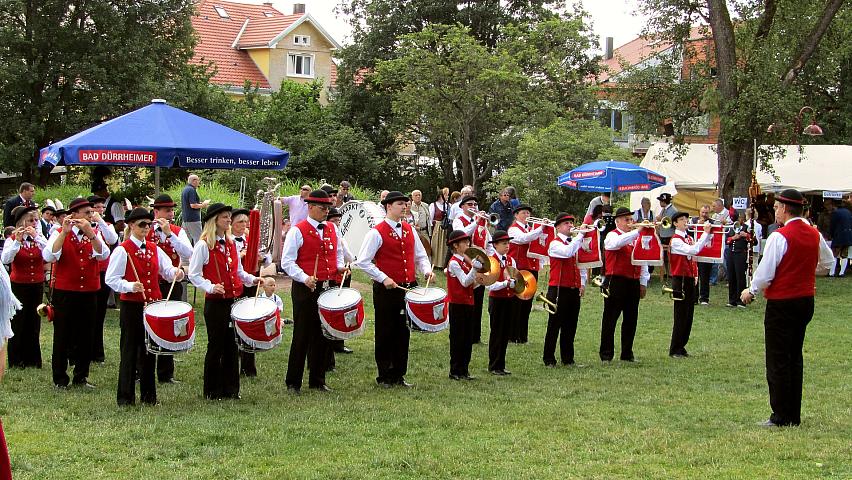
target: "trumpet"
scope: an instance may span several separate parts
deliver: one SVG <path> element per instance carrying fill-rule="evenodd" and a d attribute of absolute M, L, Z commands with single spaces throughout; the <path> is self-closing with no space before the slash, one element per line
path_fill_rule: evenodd
<path fill-rule="evenodd" d="M 528 217 L 527 220 L 528 224 L 539 224 L 548 226 L 552 226 L 554 225 L 554 221 L 546 218 L 532 217 Z"/>
<path fill-rule="evenodd" d="M 672 221 L 670 217 L 666 216 L 659 221 L 654 222 L 648 221 L 639 222 L 635 222 L 631 224 L 631 228 L 652 228 L 658 226 L 663 229 L 667 229 L 672 227 Z"/>
<path fill-rule="evenodd" d="M 535 300 L 542 303 L 542 306 L 545 311 L 550 314 L 556 314 L 557 308 L 557 304 L 547 298 L 543 292 L 539 292 L 539 293 L 535 298 Z"/>
<path fill-rule="evenodd" d="M 467 210 L 473 217 L 482 219 L 488 221 L 491 225 L 495 226 L 499 223 L 500 219 L 498 214 L 494 213 L 488 214 L 483 211 L 477 211 L 472 208 Z"/>
<path fill-rule="evenodd" d="M 709 222 L 714 228 L 722 228 L 724 232 L 728 232 L 735 226 L 731 223 L 727 224 L 716 224 L 709 220 L 703 223 L 695 222 L 691 222 L 687 223 L 687 231 L 692 232 L 699 232 L 703 231 L 704 225 Z"/>

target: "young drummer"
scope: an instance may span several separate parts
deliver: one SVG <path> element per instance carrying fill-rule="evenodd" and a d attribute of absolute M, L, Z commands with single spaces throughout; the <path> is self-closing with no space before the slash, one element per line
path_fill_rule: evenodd
<path fill-rule="evenodd" d="M 487 287 L 489 294 L 489 303 L 488 310 L 490 318 L 489 355 L 489 372 L 494 375 L 508 375 L 512 372 L 505 370 L 505 358 L 509 335 L 509 330 L 512 318 L 517 312 L 517 299 L 514 292 L 515 280 L 507 275 L 507 267 L 516 267 L 515 261 L 508 253 L 511 238 L 506 231 L 496 230 L 491 240 L 495 253 L 491 256 L 500 262 L 500 272 L 498 280 L 493 284 Z"/>
<path fill-rule="evenodd" d="M 576 255 L 583 243 L 583 233 L 578 233 L 572 240 L 570 236 L 574 222 L 574 217 L 566 213 L 560 213 L 555 220 L 556 238 L 549 244 L 548 251 L 551 266 L 547 298 L 556 305 L 556 313 L 549 315 L 544 344 L 543 361 L 546 366 L 556 366 L 555 353 L 557 338 L 559 338 L 561 360 L 563 365 L 574 365 L 574 341 L 579 315 L 581 298 L 585 292 L 586 271 L 577 269 Z"/>
<path fill-rule="evenodd" d="M 711 229 L 710 222 L 705 223 L 702 234 L 696 244 L 686 230 L 689 216 L 686 212 L 677 212 L 672 219 L 675 231 L 670 243 L 670 259 L 673 295 L 673 325 L 669 355 L 674 358 L 689 357 L 685 347 L 689 339 L 693 321 L 694 309 L 697 297 L 697 288 L 698 274 L 697 263 L 692 259 L 706 244 L 711 237 L 709 233 Z"/>
<path fill-rule="evenodd" d="M 162 296 L 159 286 L 159 277 L 171 282 L 174 278 L 179 282 L 185 275 L 179 267 L 173 266 L 168 255 L 153 242 L 145 240 L 154 219 L 153 215 L 143 208 L 134 208 L 125 219 L 126 226 L 125 239 L 111 254 L 105 277 L 106 284 L 120 295 L 121 306 L 120 313 L 121 336 L 120 343 L 120 360 L 117 399 L 118 405 L 135 405 L 135 376 L 138 358 L 142 356 L 140 376 L 140 398 L 143 403 L 152 404 L 157 403 L 154 369 L 154 355 L 147 353 L 144 341 L 145 337 L 143 321 L 144 305 L 148 302 L 160 300 Z"/>
<path fill-rule="evenodd" d="M 447 243 L 453 254 L 446 267 L 450 330 L 449 334 L 450 346 L 450 369 L 449 378 L 453 380 L 473 379 L 469 372 L 469 366 L 473 342 L 474 304 L 474 289 L 476 285 L 477 269 L 483 267 L 477 258 L 471 261 L 465 257 L 464 253 L 470 245 L 470 236 L 460 230 L 454 230 L 449 235 Z"/>

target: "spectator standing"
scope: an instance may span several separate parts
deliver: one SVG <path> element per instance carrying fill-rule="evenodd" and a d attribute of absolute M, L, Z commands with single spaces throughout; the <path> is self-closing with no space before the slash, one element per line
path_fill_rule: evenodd
<path fill-rule="evenodd" d="M 181 213 L 182 225 L 194 245 L 198 240 L 202 232 L 201 217 L 201 209 L 207 207 L 209 200 L 201 201 L 196 189 L 200 184 L 200 179 L 197 175 L 193 174 L 188 177 L 187 184 L 184 188 L 181 194 Z"/>
<path fill-rule="evenodd" d="M 585 215 L 591 215 L 596 205 L 610 205 L 610 192 L 603 192 L 600 196 L 593 198 L 590 202 Z"/>
<path fill-rule="evenodd" d="M 350 182 L 346 180 L 342 180 L 339 184 L 338 193 L 338 207 L 347 202 L 355 200 L 355 196 L 351 193 L 351 186 Z"/>
<path fill-rule="evenodd" d="M 830 228 L 831 247 L 834 255 L 836 264 L 834 268 L 829 272 L 829 276 L 844 277 L 849 263 L 848 253 L 849 248 L 852 244 L 852 214 L 846 205 L 831 201 L 834 207 L 831 215 Z"/>
<path fill-rule="evenodd" d="M 651 222 L 655 218 L 651 209 L 651 202 L 649 198 L 643 197 L 641 200 L 641 207 L 634 212 L 633 217 L 635 222 L 641 222 L 646 221 Z"/>
<path fill-rule="evenodd" d="M 512 193 L 509 186 L 501 190 L 498 200 L 495 200 L 490 206 L 489 213 L 496 214 L 499 216 L 499 221 L 495 229 L 507 231 L 514 221 L 514 215 L 513 208 L 511 204 L 511 197 Z"/>
<path fill-rule="evenodd" d="M 4 213 L 3 217 L 4 227 L 15 226 L 14 216 L 11 211 L 16 207 L 21 206 L 30 207 L 35 205 L 32 199 L 35 192 L 35 188 L 33 184 L 24 181 L 19 187 L 18 194 L 8 199 L 4 205 Z"/>
<path fill-rule="evenodd" d="M 422 201 L 422 192 L 419 190 L 414 190 L 411 194 L 410 212 L 413 217 L 416 229 L 418 233 L 424 235 L 429 239 L 432 218 L 430 214 L 430 209 L 428 204 Z"/>
<path fill-rule="evenodd" d="M 283 205 L 286 205 L 288 209 L 288 215 L 292 226 L 295 225 L 308 217 L 308 205 L 304 199 L 308 197 L 312 190 L 310 185 L 301 185 L 299 194 L 280 198 Z"/>
<path fill-rule="evenodd" d="M 731 223 L 730 215 L 727 209 L 724 208 L 724 199 L 716 199 L 713 203 L 712 207 L 713 213 L 711 214 L 711 218 L 714 223 L 722 225 Z M 710 285 L 715 286 L 718 280 L 719 264 L 713 264 L 711 270 L 710 281 Z"/>

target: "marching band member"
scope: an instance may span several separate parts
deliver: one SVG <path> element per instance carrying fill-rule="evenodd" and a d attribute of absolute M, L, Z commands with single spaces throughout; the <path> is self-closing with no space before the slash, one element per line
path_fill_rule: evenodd
<path fill-rule="evenodd" d="M 687 212 L 678 212 L 671 218 L 675 231 L 670 242 L 670 259 L 673 295 L 673 326 L 669 354 L 672 358 L 683 358 L 689 356 L 685 348 L 689 338 L 692 326 L 697 294 L 698 269 L 697 264 L 692 258 L 703 248 L 711 237 L 710 232 L 712 226 L 708 221 L 703 225 L 704 232 L 696 243 L 687 231 L 689 216 Z"/>
<path fill-rule="evenodd" d="M 367 233 L 354 266 L 365 271 L 373 281 L 373 288 L 375 316 L 375 355 L 378 372 L 377 383 L 386 389 L 396 385 L 411 387 L 404 377 L 407 371 L 410 332 L 406 321 L 405 304 L 405 291 L 396 287 L 411 288 L 416 286 L 416 271 L 421 272 L 427 280 L 433 275 L 426 251 L 411 226 L 401 221 L 408 197 L 397 191 L 390 191 L 382 201 L 387 213 L 386 218 Z"/>
<path fill-rule="evenodd" d="M 10 280 L 4 268 L 0 268 L 0 381 L 2 381 L 5 372 L 6 360 L 7 341 L 15 336 L 11 327 L 10 317 L 14 315 L 15 311 L 21 308 L 21 304 L 17 300 L 12 292 L 10 284 Z M 5 480 L 12 480 L 10 459 L 3 429 L 2 421 L 0 421 L 0 479 Z"/>
<path fill-rule="evenodd" d="M 496 230 L 493 237 L 490 241 L 493 247 L 494 252 L 491 256 L 499 261 L 500 267 L 500 275 L 497 281 L 487 287 L 489 294 L 489 302 L 488 311 L 490 319 L 490 333 L 488 345 L 489 355 L 489 370 L 491 374 L 503 376 L 512 373 L 505 369 L 505 358 L 509 335 L 511 320 L 517 313 L 518 307 L 514 289 L 515 280 L 507 274 L 507 267 L 516 267 L 515 261 L 508 253 L 511 238 L 506 231 Z"/>
<path fill-rule="evenodd" d="M 52 283 L 54 287 L 52 301 L 55 313 L 52 357 L 53 383 L 57 388 L 65 389 L 71 380 L 73 385 L 88 388 L 95 388 L 88 381 L 92 335 L 97 305 L 97 293 L 100 288 L 99 261 L 107 259 L 110 253 L 101 235 L 91 226 L 92 205 L 86 198 L 75 198 L 68 206 L 69 215 L 63 220 L 62 227 L 53 233 L 42 251 L 42 257 L 48 263 L 54 262 Z M 73 351 L 74 357 L 73 381 L 67 374 L 68 360 Z"/>
<path fill-rule="evenodd" d="M 258 265 L 246 265 L 245 260 L 247 252 L 247 231 L 249 224 L 249 210 L 245 209 L 237 209 L 232 212 L 231 219 L 231 228 L 230 232 L 233 237 L 243 269 L 247 272 L 257 276 L 259 275 L 259 269 Z M 240 374 L 249 377 L 257 377 L 255 353 L 240 351 Z M 257 292 L 257 286 L 245 287 L 240 297 L 253 297 Z"/>
<path fill-rule="evenodd" d="M 154 405 L 157 401 L 154 367 L 155 355 L 148 353 L 145 346 L 144 307 L 146 303 L 162 299 L 159 278 L 169 282 L 182 280 L 184 276 L 183 270 L 172 264 L 170 256 L 153 241 L 147 240 L 155 217 L 144 208 L 139 207 L 132 210 L 125 219 L 125 240 L 111 253 L 105 281 L 115 292 L 120 294 L 120 319 L 121 333 L 120 348 L 121 356 L 117 392 L 117 405 L 135 405 L 135 380 L 138 361 L 141 357 L 140 380 L 140 399 L 142 403 Z"/>
<path fill-rule="evenodd" d="M 44 263 L 41 253 L 48 240 L 43 236 L 35 206 L 18 206 L 11 211 L 15 227 L 13 235 L 5 241 L 2 253 L 2 261 L 4 265 L 10 265 L 11 269 L 10 277 L 11 291 L 22 304 L 22 308 L 15 313 L 11 320 L 12 329 L 16 334 L 8 342 L 8 352 L 9 366 L 42 368 L 42 359 L 39 340 L 41 321 L 36 309 L 43 299 Z"/>
<path fill-rule="evenodd" d="M 742 291 L 741 300 L 748 305 L 762 291 L 767 301 L 765 316 L 766 370 L 772 413 L 768 420 L 760 424 L 767 427 L 799 425 L 801 420 L 801 407 L 803 372 L 803 362 L 802 349 L 807 326 L 814 314 L 815 275 L 816 267 L 831 268 L 834 263 L 832 252 L 820 235 L 802 216 L 806 201 L 801 193 L 793 189 L 787 189 L 776 195 L 774 207 L 776 221 L 784 225 L 769 235 L 765 244 L 763 258 L 754 274 L 750 287 Z"/>
<path fill-rule="evenodd" d="M 256 285 L 261 279 L 244 271 L 240 262 L 235 244 L 228 232 L 230 228 L 232 207 L 219 203 L 214 203 L 209 206 L 203 217 L 202 233 L 194 248 L 189 267 L 189 279 L 196 287 L 205 291 L 204 318 L 208 336 L 208 343 L 204 367 L 204 381 L 203 392 L 206 399 L 239 398 L 240 383 L 237 346 L 234 335 L 233 324 L 230 317 L 230 308 L 242 292 L 244 286 Z"/>
<path fill-rule="evenodd" d="M 169 261 L 173 267 L 179 267 L 183 263 L 188 262 L 193 252 L 192 244 L 186 230 L 174 224 L 176 202 L 167 194 L 161 194 L 153 201 L 152 208 L 154 220 L 145 240 L 152 242 L 166 254 Z M 177 383 L 174 377 L 174 357 L 170 355 L 155 356 L 157 378 L 160 383 Z M 184 296 L 184 283 L 183 278 L 174 284 L 169 300 L 181 300 Z M 162 299 L 168 296 L 172 283 L 159 278 L 159 287 Z"/>
<path fill-rule="evenodd" d="M 51 229 L 55 222 L 56 208 L 51 205 L 45 205 L 41 210 L 41 218 L 40 223 L 42 235 L 46 238 L 48 238 L 51 232 Z"/>
<path fill-rule="evenodd" d="M 313 191 L 304 199 L 308 206 L 308 217 L 295 225 L 288 232 L 282 251 L 281 266 L 293 280 L 291 294 L 293 302 L 294 328 L 285 382 L 289 392 L 298 394 L 301 389 L 306 357 L 309 371 L 308 388 L 327 392 L 331 390 L 326 384 L 325 376 L 328 365 L 327 353 L 330 346 L 322 331 L 317 302 L 318 296 L 328 288 L 337 274 L 345 272 L 343 251 L 339 246 L 338 231 L 325 220 L 333 201 L 326 191 L 319 189 Z"/>
<path fill-rule="evenodd" d="M 473 292 L 476 283 L 477 269 L 483 267 L 477 258 L 471 261 L 465 257 L 464 253 L 470 245 L 470 236 L 460 230 L 453 230 L 447 239 L 447 243 L 453 254 L 448 263 L 446 270 L 450 330 L 449 334 L 450 346 L 450 367 L 449 378 L 453 380 L 470 380 L 474 378 L 470 375 L 469 366 L 473 342 L 474 306 Z"/>
<path fill-rule="evenodd" d="M 107 303 L 111 290 L 105 281 L 105 274 L 110 260 L 99 261 L 100 281 L 101 285 L 97 297 L 97 308 L 93 333 L 91 360 L 102 364 L 105 360 L 103 334 Z M 93 194 L 86 199 L 92 204 L 92 222 L 95 229 L 100 232 L 106 244 L 107 248 L 112 249 L 118 242 L 119 237 L 114 227 L 103 218 L 105 207 L 105 199 Z"/>
<path fill-rule="evenodd" d="M 605 269 L 608 282 L 609 294 L 604 303 L 599 354 L 602 361 L 612 361 L 614 354 L 614 332 L 619 316 L 623 315 L 621 331 L 621 360 L 631 362 L 635 361 L 632 348 L 637 324 L 639 300 L 645 297 L 647 283 L 650 277 L 647 266 L 634 266 L 631 262 L 633 244 L 639 236 L 639 229 L 631 229 L 633 219 L 631 211 L 624 207 L 619 207 L 614 216 L 616 228 L 607 234 L 604 241 L 605 253 Z"/>
<path fill-rule="evenodd" d="M 559 339 L 561 361 L 563 365 L 574 365 L 574 343 L 582 297 L 585 291 L 586 271 L 578 269 L 576 255 L 583 243 L 584 234 L 580 232 L 572 240 L 570 236 L 574 223 L 574 217 L 566 213 L 560 213 L 553 223 L 557 231 L 556 238 L 548 245 L 548 254 L 551 266 L 547 299 L 556 304 L 556 314 L 549 314 L 544 343 L 543 361 L 546 366 L 556 366 L 555 352 L 557 339 Z"/>
<path fill-rule="evenodd" d="M 459 206 L 460 214 L 452 221 L 452 230 L 461 230 L 471 237 L 471 244 L 482 249 L 490 256 L 494 254 L 494 248 L 491 241 L 491 235 L 485 225 L 485 219 L 475 217 L 477 210 L 477 200 L 475 196 L 467 194 L 460 199 Z M 481 321 L 484 299 L 485 287 L 481 285 L 474 289 L 474 343 L 481 343 Z"/>
<path fill-rule="evenodd" d="M 345 265 L 350 265 L 354 260 L 354 256 L 349 248 L 348 243 L 344 237 L 340 229 L 340 223 L 342 215 L 337 208 L 330 208 L 327 218 L 327 221 L 334 226 L 339 243 L 339 247 L 343 252 L 343 256 Z M 345 346 L 344 340 L 330 340 L 330 348 L 327 353 L 328 365 L 328 371 L 334 371 L 336 364 L 335 353 L 351 354 L 354 351 Z M 342 281 L 343 287 L 349 287 L 351 284 L 351 275 L 343 279 L 343 275 L 339 273 L 332 280 L 332 285 L 336 286 L 340 286 Z"/>
<path fill-rule="evenodd" d="M 529 205 L 521 204 L 514 208 L 514 221 L 509 228 L 507 233 L 512 237 L 509 248 L 509 254 L 516 260 L 518 270 L 527 270 L 538 280 L 539 264 L 537 259 L 528 257 L 530 243 L 539 239 L 543 233 L 543 225 L 531 230 L 527 228 L 527 219 L 533 212 Z M 510 328 L 509 340 L 516 343 L 528 343 L 528 322 L 534 298 L 527 300 L 519 300 L 519 311 Z"/>

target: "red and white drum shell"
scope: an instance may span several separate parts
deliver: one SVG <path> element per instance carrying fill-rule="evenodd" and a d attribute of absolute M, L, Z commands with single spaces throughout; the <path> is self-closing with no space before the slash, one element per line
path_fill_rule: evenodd
<path fill-rule="evenodd" d="M 411 321 L 422 330 L 426 332 L 438 332 L 447 328 L 448 324 L 448 309 L 447 294 L 445 290 L 437 287 L 416 287 L 411 291 L 406 293 L 405 298 L 406 310 Z"/>
<path fill-rule="evenodd" d="M 282 339 L 280 312 L 275 302 L 269 298 L 257 297 L 247 297 L 237 301 L 232 305 L 230 314 L 238 341 L 238 347 L 244 351 L 267 351 L 279 345 Z"/>
<path fill-rule="evenodd" d="M 577 267 L 582 269 L 585 268 L 595 268 L 603 266 L 600 245 L 600 233 L 596 229 L 584 234 L 581 246 L 577 253 Z"/>
<path fill-rule="evenodd" d="M 663 247 L 654 227 L 642 227 L 635 242 L 631 258 L 632 265 L 663 266 Z"/>
<path fill-rule="evenodd" d="M 171 355 L 188 351 L 193 347 L 195 338 L 195 330 L 194 311 L 191 305 L 185 302 L 172 300 L 160 300 L 147 305 L 144 310 L 144 326 L 147 334 L 146 343 L 147 350 L 151 353 L 158 355 Z"/>
<path fill-rule="evenodd" d="M 549 260 L 548 253 L 549 244 L 555 239 L 556 232 L 552 225 L 544 225 L 542 231 L 542 235 L 537 239 L 531 242 L 529 245 L 527 256 L 538 260 L 546 262 Z M 530 230 L 534 230 L 543 224 L 532 222 Z"/>
<path fill-rule="evenodd" d="M 698 262 L 711 263 L 715 263 L 719 264 L 723 263 L 723 255 L 725 239 L 724 236 L 724 230 L 722 226 L 712 226 L 709 234 L 710 238 L 704 246 L 692 259 Z M 698 238 L 703 234 L 703 230 L 699 230 Z"/>
<path fill-rule="evenodd" d="M 345 340 L 362 335 L 365 330 L 365 317 L 363 299 L 359 291 L 353 288 L 334 288 L 321 293 L 317 300 L 319 315 L 324 336 L 334 340 Z"/>

